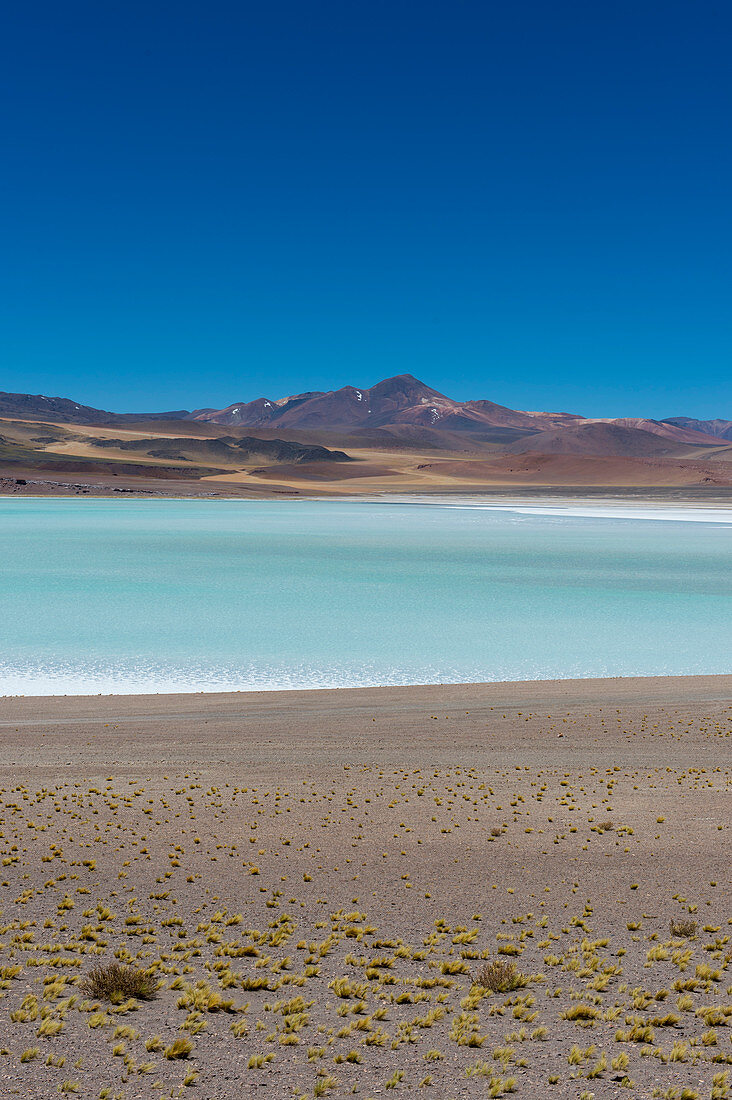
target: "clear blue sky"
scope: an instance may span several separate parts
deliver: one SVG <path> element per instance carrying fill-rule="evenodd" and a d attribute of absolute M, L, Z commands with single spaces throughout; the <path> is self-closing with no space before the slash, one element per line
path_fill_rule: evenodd
<path fill-rule="evenodd" d="M 16 0 L 4 10 L 0 57 L 3 102 L 0 222 L 0 389 L 61 395 L 118 411 L 221 405 L 258 396 L 372 383 L 405 371 L 458 398 L 485 397 L 516 407 L 562 409 L 594 415 L 732 415 L 732 79 L 730 75 L 732 4 L 705 0 L 576 0 L 332 0 L 165 2 L 158 0 Z"/>

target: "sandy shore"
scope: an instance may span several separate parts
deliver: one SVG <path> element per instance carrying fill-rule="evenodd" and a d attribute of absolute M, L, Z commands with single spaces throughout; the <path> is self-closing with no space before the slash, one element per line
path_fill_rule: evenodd
<path fill-rule="evenodd" d="M 511 498 L 589 500 L 600 501 L 621 499 L 629 502 L 683 504 L 732 507 L 732 485 L 717 483 L 699 485 L 693 482 L 665 483 L 660 478 L 618 480 L 608 470 L 606 479 L 580 478 L 572 473 L 554 483 L 549 479 L 496 481 L 460 480 L 433 477 L 429 479 L 362 478 L 349 481 L 287 479 L 277 482 L 267 478 L 165 480 L 121 475 L 97 476 L 92 479 L 69 473 L 45 477 L 32 470 L 11 471 L 0 468 L 0 497 L 73 498 L 80 497 L 122 499 L 261 500 L 306 499 L 387 499 L 416 495 L 427 500 L 441 495 L 457 499 L 479 495 L 496 500 Z"/>
<path fill-rule="evenodd" d="M 245 694 L 0 699 L 0 799 L 2 805 L 0 1095 L 46 1098 L 62 1087 L 85 1096 L 178 1096 L 238 1097 L 265 1083 L 273 1096 L 419 1095 L 455 1098 L 494 1095 L 596 1097 L 711 1094 L 712 1083 L 732 1059 L 732 908 L 730 897 L 732 675 Z M 116 957 L 153 971 L 161 987 L 153 1001 L 113 1007 L 80 994 L 79 976 Z M 510 992 L 489 992 L 473 981 L 486 959 L 514 964 L 527 983 Z M 164 1057 L 181 1035 L 194 1044 L 186 1059 Z M 692 935 L 669 929 L 671 920 L 695 923 Z"/>

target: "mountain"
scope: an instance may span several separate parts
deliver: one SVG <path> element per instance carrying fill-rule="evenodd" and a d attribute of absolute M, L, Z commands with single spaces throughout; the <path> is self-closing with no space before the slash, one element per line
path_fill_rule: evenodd
<path fill-rule="evenodd" d="M 728 441 L 732 441 L 732 421 L 723 419 L 701 420 L 685 417 L 664 418 L 663 423 Z"/>
<path fill-rule="evenodd" d="M 96 424 L 108 423 L 115 419 L 115 414 L 84 405 L 80 405 L 69 399 L 57 397 L 48 397 L 41 395 L 20 394 L 0 392 L 0 416 L 6 418 L 73 423 Z"/>
<path fill-rule="evenodd" d="M 129 422 L 140 420 L 177 420 L 184 419 L 190 415 L 187 410 L 159 413 L 142 413 L 118 414 L 77 403 L 70 399 L 58 397 L 0 392 L 0 417 L 21 420 L 38 420 L 44 422 L 91 424 L 107 424 Z"/>
<path fill-rule="evenodd" d="M 613 424 L 620 427 L 638 429 L 665 438 L 693 446 L 708 446 L 713 445 L 711 439 L 706 435 L 698 431 L 668 422 L 645 418 L 626 418 L 600 419 L 592 418 L 584 421 L 584 423 Z"/>
<path fill-rule="evenodd" d="M 544 431 L 505 447 L 506 453 L 519 454 L 537 453 L 546 455 L 555 454 L 586 456 L 631 457 L 687 457 L 691 448 L 688 443 L 665 438 L 653 432 L 612 422 L 588 421 L 558 429 Z"/>
<path fill-rule="evenodd" d="M 188 461 L 235 460 L 240 462 L 263 461 L 279 463 L 342 462 L 352 461 L 349 455 L 339 450 L 331 450 L 318 445 L 304 445 L 280 439 L 262 439 L 250 437 L 235 438 L 227 436 L 217 439 L 192 440 L 186 437 L 170 437 L 163 439 L 143 439 L 91 438 L 88 443 L 95 448 L 137 452 L 156 458 Z"/>
<path fill-rule="evenodd" d="M 220 424 L 262 428 L 271 425 L 281 428 L 350 429 L 368 429 L 407 425 L 444 430 L 479 432 L 487 428 L 521 428 L 532 432 L 578 419 L 570 414 L 526 413 L 510 409 L 486 400 L 458 402 L 435 390 L 407 373 L 381 381 L 371 388 L 359 389 L 348 385 L 336 391 L 307 393 L 275 400 L 267 398 L 233 404 L 222 410 L 200 409 L 191 414 L 192 419 Z"/>
<path fill-rule="evenodd" d="M 393 422 L 396 416 L 408 409 L 424 409 L 428 421 L 431 415 L 425 411 L 429 404 L 435 405 L 434 414 L 440 409 L 452 408 L 456 403 L 409 375 L 403 375 L 383 381 L 370 389 L 360 389 L 350 386 L 327 392 L 311 392 L 274 400 L 262 398 L 246 403 L 237 403 L 222 410 L 198 410 L 191 415 L 193 419 L 250 427 L 262 427 L 276 422 L 278 426 L 305 428 L 351 428 L 361 426 L 379 427 Z"/>
<path fill-rule="evenodd" d="M 249 402 L 239 402 L 220 410 L 212 409 L 200 409 L 188 414 L 188 419 L 234 426 L 257 427 L 265 427 L 274 421 L 280 419 L 284 413 L 314 398 L 325 396 L 322 392 L 311 392 L 273 401 L 266 398 L 259 398 Z"/>
<path fill-rule="evenodd" d="M 185 420 L 189 418 L 190 414 L 189 410 L 177 410 L 173 411 L 136 413 L 114 414 L 114 423 L 132 423 L 142 421 L 166 421 Z"/>
<path fill-rule="evenodd" d="M 163 421 L 169 422 L 168 432 L 175 437 L 207 430 L 221 437 L 220 428 L 236 428 L 270 437 L 271 447 L 280 446 L 280 457 L 259 448 L 263 459 L 294 462 L 325 461 L 325 454 L 306 457 L 294 451 L 285 455 L 285 448 L 330 443 L 336 433 L 340 447 L 375 449 L 425 448 L 463 452 L 486 447 L 509 454 L 527 453 L 626 456 L 688 456 L 689 448 L 718 448 L 732 441 L 732 421 L 722 419 L 703 421 L 685 417 L 664 418 L 584 418 L 577 414 L 514 410 L 483 398 L 458 402 L 407 373 L 382 380 L 370 388 L 347 386 L 331 391 L 309 391 L 275 399 L 264 397 L 218 409 L 206 408 L 160 413 L 115 413 L 80 404 L 66 398 L 24 394 L 0 393 L 0 417 L 10 420 L 100 426 L 117 426 L 155 424 L 154 434 L 164 429 Z M 230 439 L 219 445 L 244 451 L 247 442 Z M 271 438 L 292 433 L 297 442 Z M 174 446 L 183 447 L 177 437 Z"/>
<path fill-rule="evenodd" d="M 193 496 L 347 495 L 367 492 L 476 491 L 498 486 L 697 487 L 732 493 L 732 421 L 685 418 L 585 418 L 577 414 L 515 410 L 483 398 L 459 402 L 406 373 L 365 388 L 347 386 L 331 391 L 309 391 L 274 399 L 264 397 L 218 409 L 118 414 L 59 397 L 0 392 L 0 494 L 133 493 Z"/>

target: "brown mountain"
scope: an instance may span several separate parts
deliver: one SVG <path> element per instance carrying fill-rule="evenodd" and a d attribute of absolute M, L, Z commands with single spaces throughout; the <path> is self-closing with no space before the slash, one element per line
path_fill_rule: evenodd
<path fill-rule="evenodd" d="M 183 419 L 190 415 L 187 410 L 159 413 L 144 413 L 118 414 L 77 403 L 70 399 L 37 395 L 0 392 L 0 418 L 6 418 L 47 422 L 88 424 L 109 424 L 140 420 Z"/>
<path fill-rule="evenodd" d="M 93 440 L 91 447 L 111 450 L 136 451 L 154 458 L 205 462 L 231 460 L 296 463 L 347 461 L 347 454 L 329 448 L 407 452 L 422 449 L 460 454 L 533 454 L 646 458 L 724 459 L 719 449 L 732 440 L 732 420 L 703 421 L 682 417 L 659 420 L 635 418 L 587 419 L 575 414 L 520 411 L 485 400 L 457 401 L 406 373 L 361 389 L 349 385 L 329 392 L 310 391 L 275 399 L 264 397 L 218 409 L 199 409 L 193 412 L 118 414 L 79 404 L 66 398 L 0 393 L 0 419 L 48 423 L 133 428 L 155 440 Z M 195 449 L 184 436 L 189 431 L 192 437 L 204 432 L 215 438 Z M 240 428 L 244 440 L 222 434 L 225 429 Z M 54 446 L 39 436 L 31 442 Z"/>
<path fill-rule="evenodd" d="M 646 418 L 628 418 L 600 419 L 591 418 L 584 423 L 602 423 L 613 424 L 621 427 L 639 429 L 680 443 L 684 443 L 694 446 L 709 446 L 714 444 L 707 434 L 667 422 Z"/>
<path fill-rule="evenodd" d="M 685 417 L 664 418 L 663 423 L 728 441 L 732 441 L 732 421 L 723 419 L 701 420 Z"/>
<path fill-rule="evenodd" d="M 221 410 L 200 409 L 190 415 L 193 419 L 223 424 L 252 427 L 275 425 L 279 428 L 370 429 L 405 425 L 442 430 L 480 432 L 488 428 L 520 428 L 531 432 L 577 419 L 569 414 L 527 413 L 510 409 L 486 400 L 457 402 L 406 373 L 381 381 L 371 388 L 359 389 L 348 385 L 336 391 L 307 393 L 276 400 L 265 398 L 235 404 Z"/>
<path fill-rule="evenodd" d="M 262 439 L 251 437 L 237 438 L 227 436 L 216 439 L 193 440 L 186 437 L 168 437 L 164 439 L 143 439 L 91 438 L 88 443 L 95 448 L 137 452 L 156 458 L 199 461 L 225 460 L 242 462 L 259 461 L 295 463 L 312 462 L 347 462 L 352 460 L 349 455 L 339 450 L 331 450 L 319 445 L 305 445 L 280 439 Z"/>
<path fill-rule="evenodd" d="M 153 414 L 115 414 L 65 399 L 23 394 L 0 393 L 0 493 L 136 493 L 203 496 L 338 495 L 370 492 L 473 491 L 490 487 L 587 486 L 696 486 L 720 492 L 732 491 L 732 441 L 728 436 L 732 421 L 700 421 L 679 417 L 662 421 L 636 418 L 588 419 L 572 414 L 514 410 L 487 400 L 456 401 L 405 373 L 362 390 L 351 386 L 328 392 L 307 392 L 272 400 L 264 398 L 219 409 Z"/>
<path fill-rule="evenodd" d="M 410 376 L 402 375 L 384 381 L 368 390 L 347 386 L 335 391 L 306 393 L 275 400 L 262 398 L 246 403 L 237 403 L 222 410 L 199 410 L 192 414 L 192 419 L 212 421 L 216 423 L 257 427 L 275 423 L 279 426 L 305 428 L 339 428 L 364 426 L 377 427 L 394 422 L 394 418 L 407 409 L 423 408 L 431 403 L 443 408 L 452 408 L 456 403 Z"/>
<path fill-rule="evenodd" d="M 87 406 L 78 404 L 69 399 L 57 397 L 48 397 L 41 395 L 20 394 L 0 392 L 0 417 L 7 418 L 53 422 L 95 424 L 109 423 L 115 419 L 115 414 Z"/>
<path fill-rule="evenodd" d="M 590 421 L 541 432 L 507 446 L 506 452 L 514 454 L 559 454 L 583 456 L 632 457 L 688 457 L 692 449 L 688 443 L 680 442 L 640 428 L 626 426 L 610 422 L 594 422 Z"/>
<path fill-rule="evenodd" d="M 259 398 L 249 402 L 239 402 L 220 410 L 212 409 L 199 409 L 188 415 L 188 419 L 226 425 L 262 428 L 281 419 L 286 412 L 295 408 L 312 399 L 326 396 L 320 392 L 312 392 L 275 400 Z"/>

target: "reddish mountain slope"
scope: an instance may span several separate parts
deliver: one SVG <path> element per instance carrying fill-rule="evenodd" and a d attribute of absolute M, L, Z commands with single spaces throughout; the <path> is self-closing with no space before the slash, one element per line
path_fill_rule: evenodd
<path fill-rule="evenodd" d="M 583 422 L 566 427 L 545 431 L 518 441 L 505 449 L 508 454 L 561 454 L 582 456 L 645 457 L 657 456 L 678 457 L 688 456 L 690 449 L 689 444 L 675 441 L 635 427 L 627 427 L 610 422 Z"/>
<path fill-rule="evenodd" d="M 264 427 L 275 421 L 280 421 L 285 413 L 311 400 L 325 395 L 319 392 L 311 392 L 275 400 L 259 398 L 249 402 L 238 402 L 222 410 L 210 409 L 199 409 L 188 415 L 188 419 L 227 425 L 254 427 Z"/>
<path fill-rule="evenodd" d="M 723 419 L 701 420 L 685 417 L 664 418 L 663 423 L 728 441 L 732 441 L 732 421 Z"/>
<path fill-rule="evenodd" d="M 458 402 L 424 384 L 408 373 L 382 381 L 367 390 L 347 386 L 335 391 L 303 394 L 278 400 L 262 398 L 246 403 L 239 403 L 222 410 L 198 410 L 191 415 L 193 419 L 221 424 L 257 427 L 276 424 L 277 428 L 344 429 L 378 428 L 399 425 L 456 431 L 480 431 L 486 428 L 518 428 L 534 431 L 577 419 L 569 414 L 527 413 L 507 408 L 486 400 Z"/>
<path fill-rule="evenodd" d="M 244 426 L 259 426 L 276 422 L 278 427 L 327 428 L 355 427 L 367 424 L 374 427 L 395 422 L 396 418 L 407 410 L 418 411 L 433 405 L 441 410 L 454 407 L 456 403 L 421 383 L 410 375 L 400 375 L 363 390 L 348 385 L 336 391 L 307 393 L 278 400 L 263 398 L 247 403 L 239 403 L 220 411 L 201 410 L 191 414 L 194 419 L 207 420 L 222 424 L 238 424 Z M 411 422 L 418 423 L 430 423 L 430 418 L 428 413 L 422 421 L 418 416 Z"/>
<path fill-rule="evenodd" d="M 594 419 L 585 420 L 585 423 L 603 423 L 616 425 L 621 427 L 637 429 L 693 446 L 709 446 L 713 442 L 708 435 L 680 426 L 652 419 L 636 418 Z"/>

